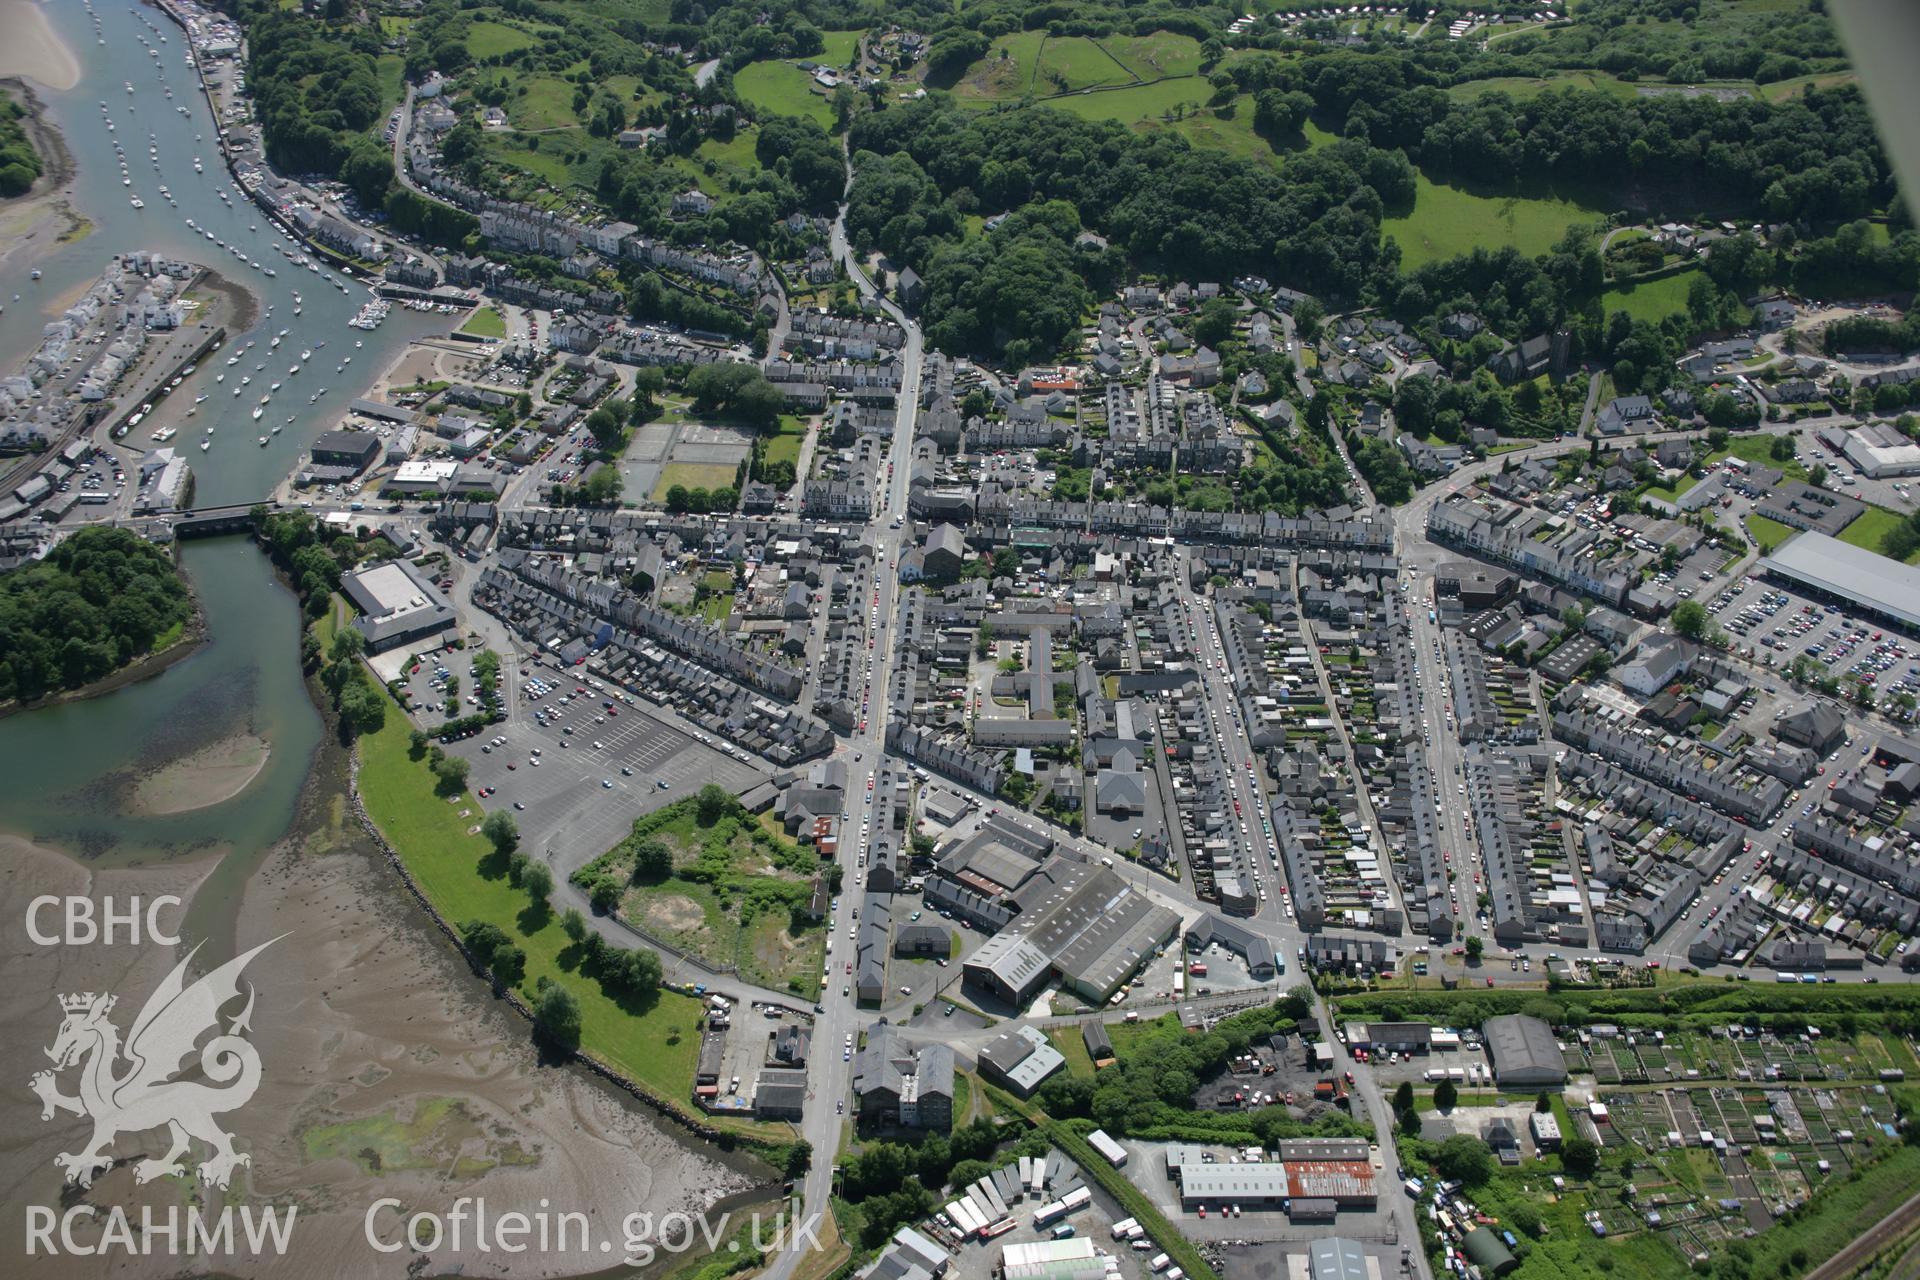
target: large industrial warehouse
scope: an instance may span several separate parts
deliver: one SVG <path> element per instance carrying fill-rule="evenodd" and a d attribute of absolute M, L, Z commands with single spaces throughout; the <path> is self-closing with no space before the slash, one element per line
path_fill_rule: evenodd
<path fill-rule="evenodd" d="M 1134 889 L 1109 868 L 1052 857 L 1016 896 L 1020 910 L 1011 922 L 964 962 L 965 981 L 1011 1004 L 1024 1006 L 1051 980 L 1092 1003 L 1102 1004 L 1179 928 L 1179 916 Z"/>
<path fill-rule="evenodd" d="M 1761 571 L 1790 583 L 1820 599 L 1838 601 L 1868 617 L 1920 634 L 1920 568 L 1904 565 L 1873 552 L 1820 533 L 1809 531 L 1792 536 L 1761 563 Z"/>
<path fill-rule="evenodd" d="M 1172 1147 L 1166 1153 L 1167 1175 L 1178 1191 L 1183 1209 L 1235 1206 L 1246 1210 L 1296 1208 L 1303 1202 L 1324 1202 L 1328 1212 L 1338 1209 L 1373 1209 L 1377 1202 L 1375 1178 L 1366 1142 L 1340 1140 L 1304 1140 L 1282 1144 L 1278 1161 L 1232 1163 L 1200 1148 Z"/>
<path fill-rule="evenodd" d="M 1564 1058 L 1549 1026 L 1539 1019 L 1522 1015 L 1504 1015 L 1488 1019 L 1483 1028 L 1483 1035 L 1493 1067 L 1496 1083 L 1503 1087 L 1546 1087 L 1563 1084 L 1567 1076 Z"/>

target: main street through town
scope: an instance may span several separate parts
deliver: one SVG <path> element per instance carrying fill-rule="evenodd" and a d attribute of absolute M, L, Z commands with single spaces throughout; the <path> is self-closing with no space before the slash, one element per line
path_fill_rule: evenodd
<path fill-rule="evenodd" d="M 856 730 L 844 738 L 835 755 L 848 765 L 847 793 L 859 808 L 859 837 L 841 839 L 838 854 L 843 875 L 843 907 L 828 923 L 833 932 L 854 923 L 852 906 L 868 868 L 872 843 L 883 824 L 876 810 L 880 768 L 885 756 L 886 709 L 893 650 L 887 639 L 897 602 L 899 557 L 908 536 L 904 521 L 924 350 L 921 329 L 888 301 L 881 306 L 905 331 L 896 423 L 881 500 L 869 521 L 876 549 L 872 583 L 860 586 L 867 603 L 867 630 L 872 643 L 861 686 L 861 708 Z M 827 1215 L 844 1118 L 841 1108 L 852 1087 L 853 1061 L 835 1048 L 858 1042 L 866 1023 L 849 986 L 833 986 L 829 951 L 829 972 L 815 1018 L 808 1101 L 800 1128 L 815 1157 L 797 1191 L 802 1222 Z M 849 250 L 837 220 L 833 246 L 865 295 L 873 295 L 872 285 Z M 767 1280 L 788 1280 L 804 1252 L 789 1248 L 777 1255 L 765 1273 Z M 854 813 L 844 814 L 848 832 L 852 830 Z"/>

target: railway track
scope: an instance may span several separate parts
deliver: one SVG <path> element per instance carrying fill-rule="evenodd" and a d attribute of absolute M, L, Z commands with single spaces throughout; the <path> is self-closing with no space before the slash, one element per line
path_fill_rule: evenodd
<path fill-rule="evenodd" d="M 1901 1204 L 1857 1239 L 1807 1274 L 1806 1280 L 1845 1280 L 1855 1274 L 1858 1269 L 1920 1225 L 1920 1193 Z"/>

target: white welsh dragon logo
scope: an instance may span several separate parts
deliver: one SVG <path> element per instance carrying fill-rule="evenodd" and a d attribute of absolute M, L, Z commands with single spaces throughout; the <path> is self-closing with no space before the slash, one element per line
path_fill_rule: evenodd
<path fill-rule="evenodd" d="M 239 956 L 188 985 L 185 975 L 197 946 L 170 973 L 139 1012 L 122 1047 L 118 1028 L 108 1018 L 117 997 L 90 993 L 60 997 L 65 1017 L 48 1055 L 56 1066 L 33 1076 L 29 1085 L 43 1102 L 43 1121 L 64 1110 L 93 1120 L 93 1136 L 80 1151 L 54 1157 L 69 1181 L 85 1187 L 114 1162 L 107 1153 L 117 1135 L 167 1127 L 171 1144 L 163 1158 L 139 1160 L 134 1172 L 138 1183 L 189 1172 L 182 1160 L 194 1138 L 212 1150 L 198 1170 L 203 1182 L 225 1189 L 236 1166 L 250 1164 L 250 1156 L 234 1152 L 231 1137 L 213 1119 L 248 1102 L 260 1084 L 261 1066 L 257 1050 L 240 1034 L 249 1030 L 255 993 L 248 983 L 245 1006 L 220 1035 L 220 1010 L 241 994 L 238 979 L 248 962 L 276 938 Z M 199 1072 L 221 1088 L 175 1078 L 206 1032 L 216 1032 L 198 1051 Z M 60 1093 L 56 1074 L 76 1065 L 82 1067 L 77 1097 Z"/>

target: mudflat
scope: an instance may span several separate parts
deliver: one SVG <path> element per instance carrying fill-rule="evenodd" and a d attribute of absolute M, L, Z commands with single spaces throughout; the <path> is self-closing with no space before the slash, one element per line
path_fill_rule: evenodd
<path fill-rule="evenodd" d="M 74 54 L 53 28 L 38 0 L 0 0 L 0 30 L 7 34 L 0 42 L 0 76 L 15 75 L 29 78 L 51 89 L 65 91 L 77 87 L 81 78 L 81 66 Z"/>
<path fill-rule="evenodd" d="M 434 1250 L 429 1273 L 537 1278 L 594 1272 L 620 1260 L 621 1221 L 633 1213 L 696 1212 L 768 1180 L 768 1170 L 693 1143 L 643 1108 L 580 1071 L 541 1064 L 524 1021 L 503 1008 L 438 934 L 384 861 L 364 847 L 338 793 L 318 788 L 305 819 L 247 885 L 238 913 L 237 950 L 275 939 L 243 974 L 256 993 L 249 1036 L 263 1063 L 258 1091 L 220 1121 L 252 1164 L 236 1171 L 227 1203 L 299 1207 L 286 1256 L 231 1255 L 230 1273 L 311 1280 L 347 1275 L 398 1274 L 409 1254 L 378 1254 L 367 1241 L 367 1214 L 376 1201 L 394 1197 L 406 1210 L 446 1214 L 461 1197 L 483 1197 L 489 1214 L 579 1211 L 593 1224 L 594 1252 Z M 64 1186 L 52 1157 L 82 1147 L 90 1124 L 66 1113 L 43 1123 L 37 1098 L 24 1087 L 0 1091 L 0 1247 L 24 1256 L 27 1207 L 73 1204 L 167 1207 L 206 1203 L 205 1188 L 169 1177 L 137 1185 L 133 1165 L 165 1147 L 165 1130 L 120 1137 L 112 1149 L 117 1161 L 85 1193 Z M 10 981 L 0 993 L 0 1017 L 14 1033 L 0 1049 L 0 1076 L 21 1082 L 43 1068 L 62 1019 L 59 995 L 110 990 L 119 998 L 111 1018 L 124 1030 L 187 946 L 40 947 L 16 928 L 0 944 Z M 129 897 L 173 893 L 190 900 L 216 860 L 96 872 L 58 852 L 8 837 L 0 847 L 0 915 L 19 921 L 37 894 Z M 156 1278 L 178 1274 L 181 1258 L 116 1258 L 115 1275 Z M 97 1277 L 98 1258 L 37 1259 L 36 1275 Z M 403 1220 L 390 1209 L 375 1214 L 375 1230 L 388 1242 L 399 1239 Z M 230 957 L 201 955 L 195 967 L 209 969 Z M 78 1072 L 66 1071 L 60 1088 L 72 1094 Z"/>
<path fill-rule="evenodd" d="M 269 742 L 250 734 L 237 734 L 180 758 L 154 771 L 135 784 L 132 806 L 135 812 L 161 816 L 192 811 L 225 802 L 242 792 L 264 768 L 272 751 Z"/>

